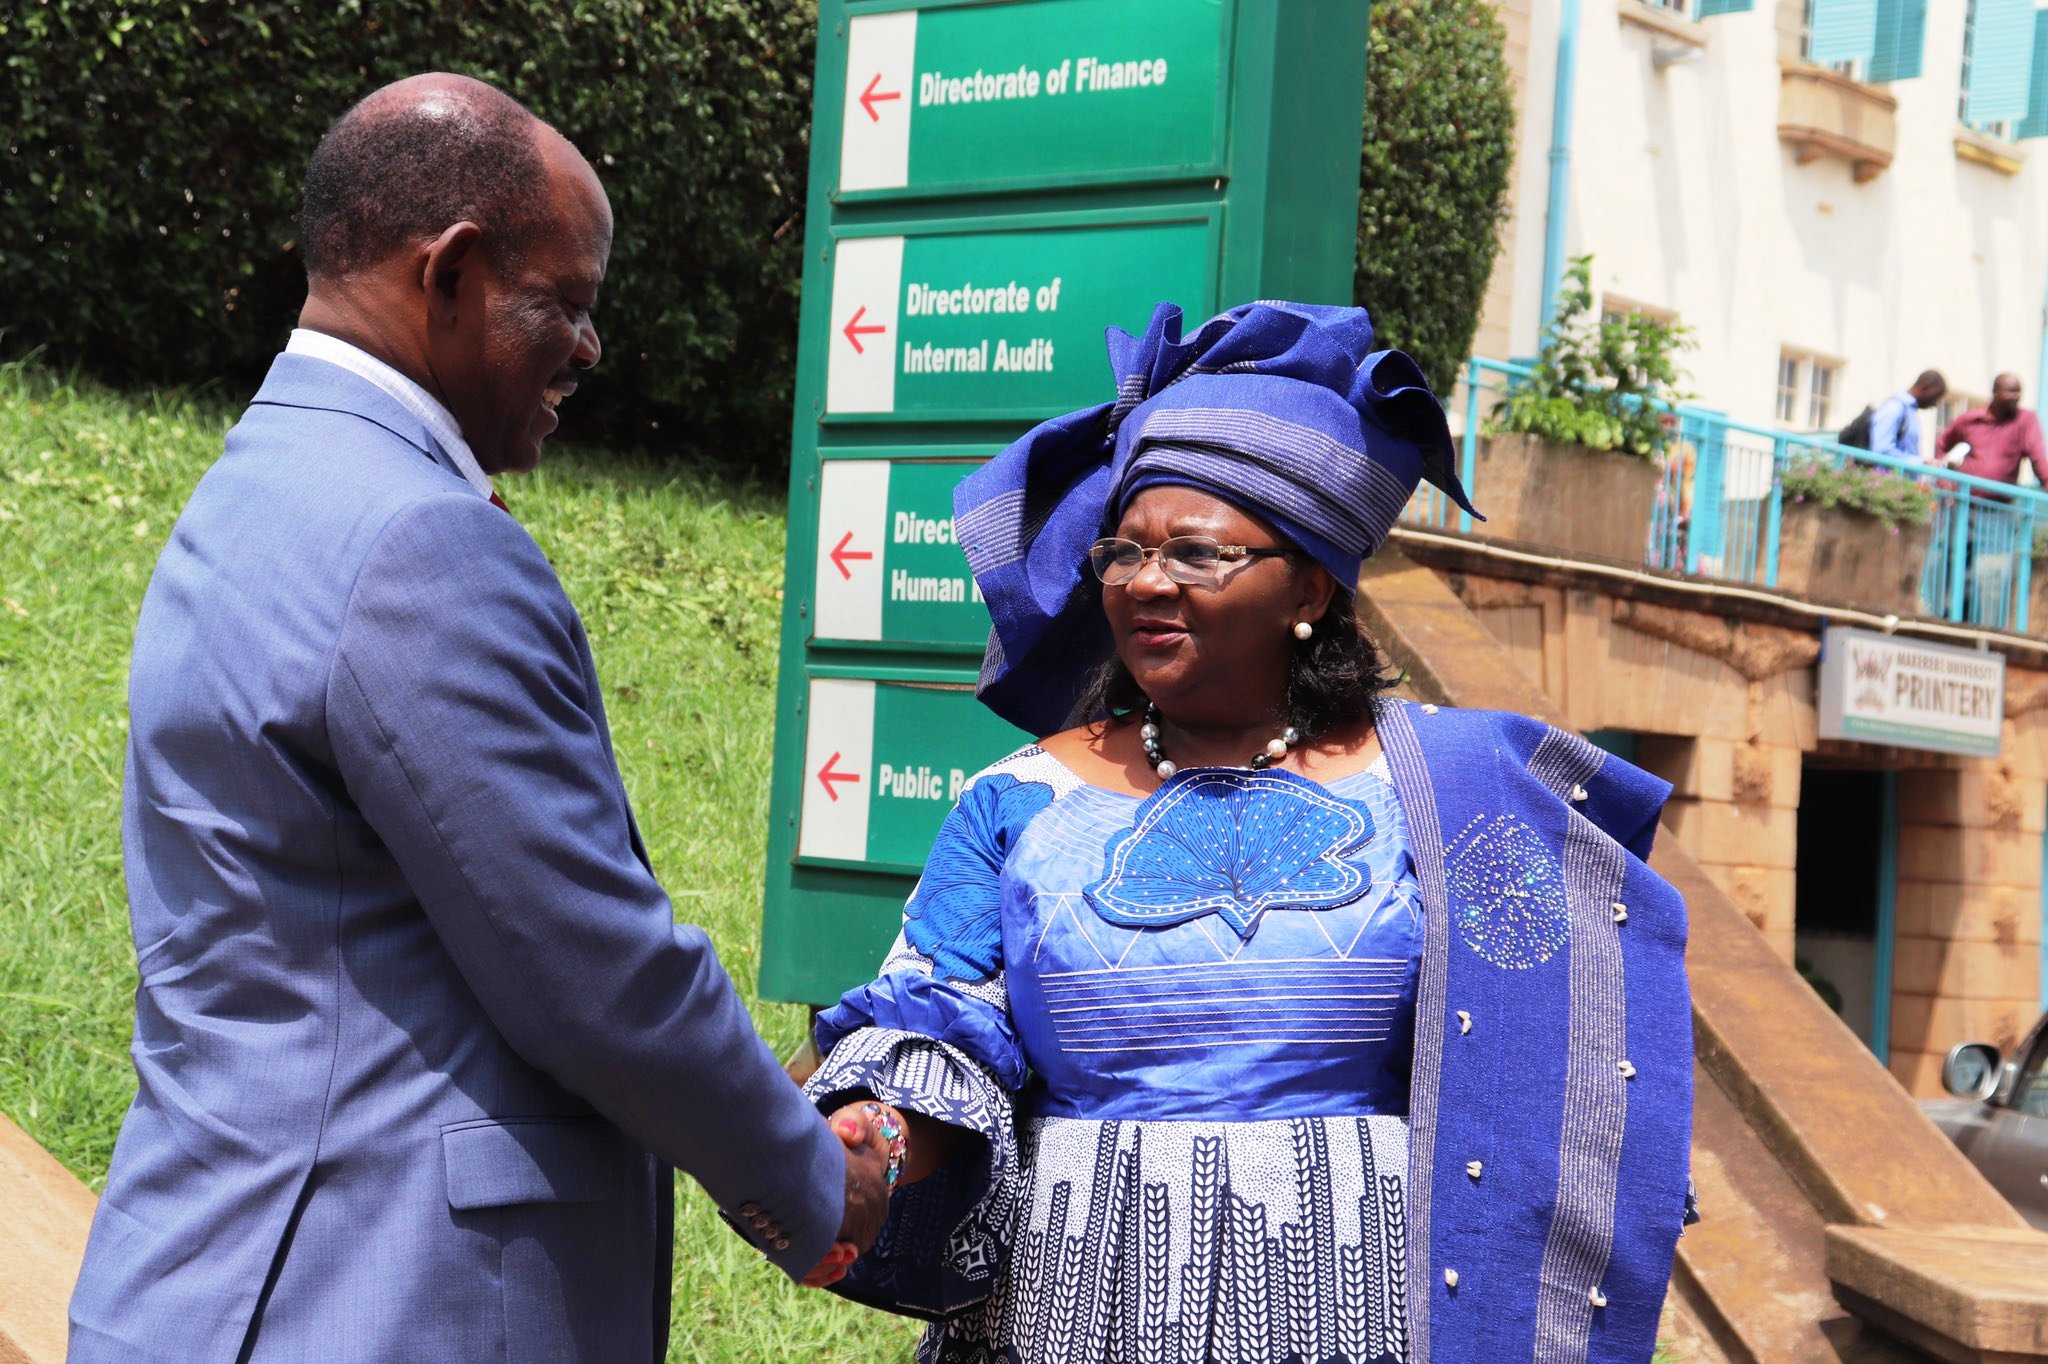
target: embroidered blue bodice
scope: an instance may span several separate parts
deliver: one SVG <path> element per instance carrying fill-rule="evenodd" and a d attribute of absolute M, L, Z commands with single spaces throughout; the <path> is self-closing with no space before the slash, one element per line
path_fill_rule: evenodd
<path fill-rule="evenodd" d="M 1028 1084 L 1026 1111 L 1059 1118 L 1250 1119 L 1407 1111 L 1420 928 L 1418 898 L 1400 806 L 1381 768 L 1349 775 L 1325 786 L 1282 770 L 1185 769 L 1142 800 L 1084 785 L 1040 752 L 980 777 L 947 823 L 907 912 L 905 944 L 932 962 L 930 977 L 886 974 L 867 990 L 868 1004 L 907 1023 L 944 1012 L 944 1035 Z M 976 1018 L 972 986 L 1002 976 L 1007 989 L 1005 1017 Z"/>

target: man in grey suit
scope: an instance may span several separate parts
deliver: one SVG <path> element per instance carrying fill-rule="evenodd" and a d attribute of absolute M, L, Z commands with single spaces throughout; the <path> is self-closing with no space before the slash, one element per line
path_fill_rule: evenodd
<path fill-rule="evenodd" d="M 781 1270 L 822 1284 L 871 1242 L 886 1206 L 884 1138 L 867 1125 L 836 1134 L 781 1073 L 700 931 L 676 926 L 627 805 L 582 624 L 537 545 L 495 497 L 488 475 L 534 468 L 561 402 L 601 351 L 591 316 L 611 247 L 611 211 L 594 173 L 569 144 L 496 89 L 457 77 L 428 75 L 374 92 L 329 130 L 308 168 L 302 236 L 311 284 L 300 327 L 180 517 L 147 591 L 134 640 L 123 844 L 140 975 L 133 1054 L 140 1087 L 122 1129 L 72 1305 L 72 1360 L 653 1360 L 666 1351 L 674 1165 L 693 1175 Z"/>

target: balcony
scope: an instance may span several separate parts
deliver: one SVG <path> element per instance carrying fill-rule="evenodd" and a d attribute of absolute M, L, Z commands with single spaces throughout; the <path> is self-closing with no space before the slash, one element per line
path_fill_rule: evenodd
<path fill-rule="evenodd" d="M 1664 410 L 1670 445 L 1651 460 L 1572 447 L 1532 451 L 1527 437 L 1482 440 L 1482 408 L 1531 376 L 1527 365 L 1472 358 L 1464 376 L 1464 420 L 1459 475 L 1468 493 L 1493 519 L 1478 526 L 1437 490 L 1420 490 L 1401 520 L 1414 529 L 1490 535 L 1582 565 L 1651 569 L 1677 579 L 1702 579 L 1828 604 L 1835 623 L 1890 630 L 1912 619 L 2048 639 L 2048 493 L 1838 444 L 1830 434 L 1792 433 L 1683 404 Z M 1852 499 L 1839 508 L 1817 491 L 1810 499 L 1798 484 L 1830 467 L 1923 509 L 1891 525 Z"/>
<path fill-rule="evenodd" d="M 1779 138 L 1795 148 L 1797 162 L 1805 165 L 1826 155 L 1849 161 L 1855 182 L 1865 183 L 1883 172 L 1892 163 L 1896 138 L 1896 99 L 1884 90 L 1810 64 L 1791 62 L 1781 64 Z"/>

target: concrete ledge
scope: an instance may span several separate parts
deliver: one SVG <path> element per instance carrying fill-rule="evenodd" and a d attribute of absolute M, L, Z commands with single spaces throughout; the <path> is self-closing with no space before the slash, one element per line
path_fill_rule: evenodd
<path fill-rule="evenodd" d="M 78 1274 L 97 1200 L 90 1190 L 5 1116 L 0 1114 L 0 1364 L 61 1364 L 66 1354 L 68 1302 Z"/>
<path fill-rule="evenodd" d="M 1959 1364 L 1996 1364 L 2048 1358 L 2048 1233 L 2002 1227 L 1964 1227 L 1924 1230 L 1834 1226 L 1826 1232 L 1826 1266 L 1838 1300 L 1856 1314 L 1877 1323 L 1935 1357 Z"/>
<path fill-rule="evenodd" d="M 1621 0 L 1618 10 L 1618 19 L 1625 25 L 1635 25 L 1688 46 L 1698 48 L 1704 47 L 1710 42 L 1710 33 L 1703 24 L 1642 0 Z"/>
<path fill-rule="evenodd" d="M 2025 152 L 2018 144 L 1958 123 L 1954 137 L 1955 151 L 1958 159 L 1972 162 L 2009 176 L 2018 175 L 2024 167 Z"/>
<path fill-rule="evenodd" d="M 1500 540 L 1484 535 L 1397 525 L 1388 542 L 1409 561 L 1444 572 L 1505 579 L 1571 590 L 1591 590 L 1619 599 L 1765 624 L 1816 635 L 1823 623 L 1850 624 L 1911 638 L 1997 650 L 2020 666 L 2040 667 L 2048 656 L 2048 640 L 1981 627 L 1956 626 L 1931 619 L 1888 617 L 1781 589 L 1684 574 L 1676 571 L 1568 560 L 1547 547 Z"/>

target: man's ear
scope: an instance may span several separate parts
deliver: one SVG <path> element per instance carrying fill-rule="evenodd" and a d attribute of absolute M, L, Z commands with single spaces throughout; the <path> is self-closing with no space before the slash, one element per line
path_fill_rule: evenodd
<path fill-rule="evenodd" d="M 421 260 L 420 284 L 426 300 L 430 324 L 437 328 L 453 328 L 459 321 L 465 282 L 481 265 L 481 228 L 473 222 L 461 221 L 445 229 L 427 248 Z"/>

